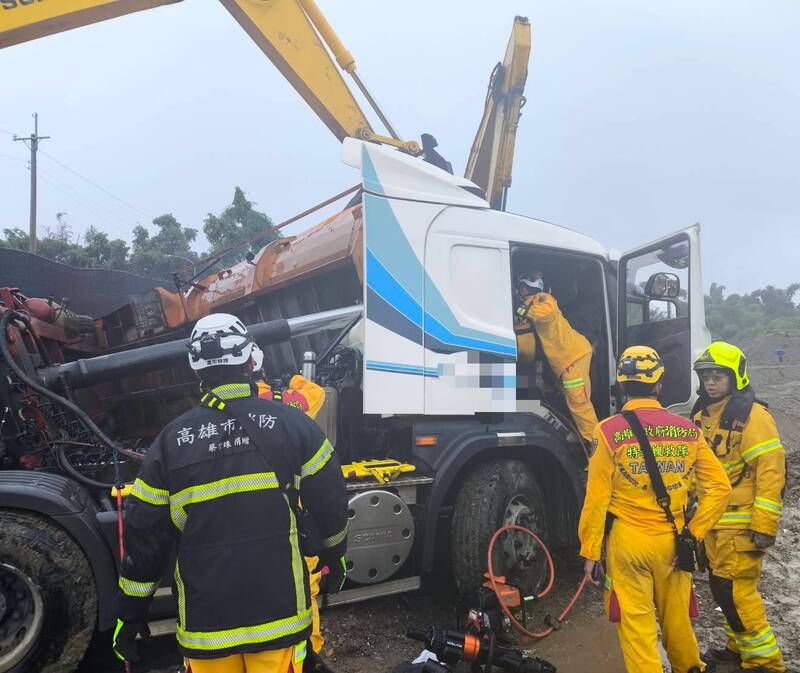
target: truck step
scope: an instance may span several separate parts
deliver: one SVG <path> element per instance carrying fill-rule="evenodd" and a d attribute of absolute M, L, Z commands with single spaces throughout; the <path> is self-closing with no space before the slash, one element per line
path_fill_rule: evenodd
<path fill-rule="evenodd" d="M 397 488 L 426 485 L 431 483 L 435 480 L 431 477 L 415 476 L 417 477 L 401 477 L 382 484 L 376 480 L 372 479 L 353 481 L 348 481 L 346 485 L 347 491 L 361 491 L 385 488 Z"/>

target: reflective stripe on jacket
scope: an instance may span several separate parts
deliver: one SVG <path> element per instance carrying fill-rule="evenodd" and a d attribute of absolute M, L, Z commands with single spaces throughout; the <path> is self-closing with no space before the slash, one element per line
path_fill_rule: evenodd
<path fill-rule="evenodd" d="M 695 415 L 694 419 L 726 472 L 734 490 L 728 507 L 714 528 L 735 528 L 748 529 L 769 535 L 776 535 L 783 506 L 782 494 L 785 483 L 785 454 L 774 419 L 764 406 L 756 402 L 743 426 L 730 430 L 720 429 L 720 423 L 724 409 L 730 397 L 710 404 Z"/>
<path fill-rule="evenodd" d="M 291 646 L 307 639 L 310 630 L 311 611 L 306 564 L 302 560 L 295 514 L 275 470 L 290 469 L 305 508 L 310 512 L 332 554 L 342 555 L 346 542 L 347 500 L 340 464 L 332 447 L 315 423 L 298 410 L 276 402 L 259 400 L 253 385 L 241 382 L 216 387 L 208 395 L 248 415 L 261 432 L 269 454 L 265 456 L 231 416 L 216 409 L 198 406 L 167 425 L 148 451 L 126 507 L 124 557 L 119 585 L 120 618 L 124 621 L 145 620 L 150 598 L 156 590 L 173 543 L 177 543 L 177 562 L 174 575 L 178 596 L 178 642 L 185 657 L 210 658 Z"/>
<path fill-rule="evenodd" d="M 599 560 L 605 530 L 606 514 L 610 513 L 644 532 L 661 533 L 673 530 L 655 497 L 643 455 L 633 432 L 622 414 L 617 414 L 599 423 L 592 438 L 596 448 L 590 460 L 585 500 L 579 526 L 582 556 L 592 560 Z M 670 498 L 670 507 L 680 531 L 684 526 L 684 516 L 690 479 L 694 474 L 704 493 L 689 527 L 696 539 L 702 539 L 725 509 L 730 493 L 730 487 L 724 472 L 698 430 L 690 421 L 665 409 L 654 399 L 633 399 L 625 405 L 624 410 L 635 410 L 646 432 Z"/>

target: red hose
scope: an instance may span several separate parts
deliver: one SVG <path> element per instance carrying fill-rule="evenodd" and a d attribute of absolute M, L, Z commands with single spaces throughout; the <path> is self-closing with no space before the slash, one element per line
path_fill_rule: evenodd
<path fill-rule="evenodd" d="M 549 570 L 549 580 L 545 588 L 535 597 L 538 599 L 542 598 L 550 592 L 554 584 L 555 578 L 555 569 L 551 554 L 543 541 L 532 531 L 521 526 L 513 525 L 505 525 L 495 531 L 489 543 L 487 554 L 487 564 L 489 579 L 493 590 L 504 613 L 514 627 L 522 634 L 533 639 L 543 639 L 552 633 L 556 627 L 552 626 L 540 632 L 532 632 L 528 630 L 516 619 L 500 596 L 497 584 L 497 579 L 494 573 L 492 557 L 495 545 L 500 535 L 511 530 L 515 530 L 531 536 L 545 553 Z M 578 588 L 566 607 L 559 616 L 557 621 L 561 623 L 574 606 L 587 584 L 587 578 L 584 576 Z"/>

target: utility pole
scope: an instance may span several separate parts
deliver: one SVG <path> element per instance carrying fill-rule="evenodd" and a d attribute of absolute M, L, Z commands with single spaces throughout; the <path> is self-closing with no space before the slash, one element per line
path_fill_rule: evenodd
<path fill-rule="evenodd" d="M 38 136 L 38 113 L 34 113 L 34 131 L 32 135 L 28 137 L 19 137 L 14 134 L 14 141 L 30 142 L 29 148 L 31 152 L 30 167 L 31 178 L 30 195 L 29 251 L 36 254 L 37 244 L 37 154 L 39 140 L 51 138 L 48 136 Z"/>

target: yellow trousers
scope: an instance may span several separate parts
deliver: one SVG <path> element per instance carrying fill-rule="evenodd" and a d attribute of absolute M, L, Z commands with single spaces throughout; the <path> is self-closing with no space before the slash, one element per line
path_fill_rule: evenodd
<path fill-rule="evenodd" d="M 315 653 L 320 653 L 323 647 L 325 641 L 321 633 L 319 609 L 317 598 L 321 579 L 321 573 L 313 571 L 318 562 L 318 557 L 304 557 L 309 570 L 310 592 L 312 615 L 312 632 L 310 638 L 312 648 Z"/>
<path fill-rule="evenodd" d="M 561 383 L 564 390 L 567 406 L 580 434 L 587 442 L 591 443 L 594 430 L 598 422 L 595 410 L 591 401 L 591 389 L 590 370 L 592 354 L 590 353 L 578 359 L 578 360 L 564 370 L 561 376 Z"/>
<path fill-rule="evenodd" d="M 706 552 L 711 570 L 710 584 L 714 597 L 725 617 L 723 628 L 727 637 L 727 648 L 740 654 L 742 660 L 741 667 L 746 669 L 759 667 L 778 673 L 786 671 L 776 638 L 767 620 L 764 605 L 758 587 L 764 553 L 752 544 L 750 531 L 739 529 L 717 529 L 711 531 L 704 540 Z"/>
<path fill-rule="evenodd" d="M 186 659 L 188 673 L 302 673 L 306 649 L 306 642 L 296 646 L 274 650 L 267 650 L 257 653 L 239 654 L 213 659 Z"/>
<path fill-rule="evenodd" d="M 610 590 L 615 592 L 619 603 L 621 618 L 617 630 L 627 673 L 664 673 L 657 646 L 658 635 L 657 622 L 661 625 L 663 646 L 666 650 L 674 673 L 687 673 L 695 666 L 698 672 L 705 669 L 689 616 L 690 595 L 692 587 L 692 574 L 674 568 L 672 564 L 675 552 L 674 533 L 651 533 L 616 519 L 613 524 L 607 543 L 608 576 L 606 580 L 606 599 L 608 604 Z"/>

